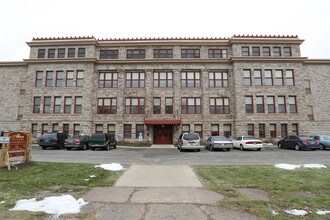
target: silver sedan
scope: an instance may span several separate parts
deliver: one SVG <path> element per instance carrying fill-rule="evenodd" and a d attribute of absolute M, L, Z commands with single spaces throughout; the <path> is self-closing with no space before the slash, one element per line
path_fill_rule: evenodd
<path fill-rule="evenodd" d="M 233 148 L 233 144 L 232 143 L 227 137 L 223 136 L 212 136 L 208 138 L 205 143 L 205 148 L 211 150 L 209 151 L 213 151 L 215 149 L 227 149 L 225 150 L 229 151 Z"/>

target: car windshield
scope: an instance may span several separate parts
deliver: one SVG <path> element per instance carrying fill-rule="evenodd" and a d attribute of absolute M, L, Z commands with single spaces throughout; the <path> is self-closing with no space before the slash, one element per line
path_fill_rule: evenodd
<path fill-rule="evenodd" d="M 311 140 L 314 138 L 312 137 L 304 136 L 300 136 L 298 137 L 302 140 Z"/>
<path fill-rule="evenodd" d="M 247 136 L 243 137 L 243 140 L 255 140 L 256 138 L 252 136 Z"/>
<path fill-rule="evenodd" d="M 98 134 L 94 134 L 90 137 L 93 138 L 103 138 L 106 136 L 102 133 L 96 133 Z"/>
<path fill-rule="evenodd" d="M 222 136 L 216 136 L 218 137 L 213 137 L 213 140 L 216 141 L 224 141 L 228 140 L 226 137 Z"/>
<path fill-rule="evenodd" d="M 43 134 L 44 139 L 45 138 L 49 138 L 56 137 L 56 134 L 54 133 L 47 133 Z"/>
<path fill-rule="evenodd" d="M 183 138 L 185 140 L 189 140 L 187 141 L 192 140 L 199 140 L 199 136 L 196 134 L 185 134 Z"/>

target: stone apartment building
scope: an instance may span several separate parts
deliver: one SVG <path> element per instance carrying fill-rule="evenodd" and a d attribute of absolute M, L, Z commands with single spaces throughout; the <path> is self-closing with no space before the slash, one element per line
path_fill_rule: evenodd
<path fill-rule="evenodd" d="M 224 135 L 228 136 L 253 135 L 264 140 L 276 140 L 291 134 L 330 133 L 329 105 L 330 67 L 330 59 L 309 59 L 300 55 L 300 45 L 304 42 L 296 36 L 234 36 L 230 38 L 171 38 L 141 39 L 96 39 L 92 37 L 62 38 L 35 38 L 27 43 L 30 48 L 30 58 L 17 62 L 0 62 L 0 101 L 0 130 L 12 130 L 29 131 L 37 138 L 47 131 L 60 131 L 75 134 L 82 133 L 107 132 L 116 135 L 118 139 L 131 142 L 146 141 L 157 144 L 173 143 L 181 132 L 198 132 L 204 140 L 210 135 Z"/>

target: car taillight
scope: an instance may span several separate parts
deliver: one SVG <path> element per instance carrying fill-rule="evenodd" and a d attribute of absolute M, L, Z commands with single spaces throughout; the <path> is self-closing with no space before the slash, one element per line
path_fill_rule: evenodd
<path fill-rule="evenodd" d="M 246 142 L 246 144 L 262 144 L 262 142 L 258 141 L 250 141 Z"/>
<path fill-rule="evenodd" d="M 67 143 L 67 140 L 66 140 L 63 142 Z"/>
<path fill-rule="evenodd" d="M 302 141 L 304 144 L 308 144 L 308 140 L 304 140 Z"/>
<path fill-rule="evenodd" d="M 53 140 L 56 142 L 60 141 L 56 138 Z"/>
<path fill-rule="evenodd" d="M 76 140 L 76 144 L 80 144 L 80 140 Z"/>
<path fill-rule="evenodd" d="M 320 141 L 318 140 L 316 140 L 316 144 L 319 144 Z"/>

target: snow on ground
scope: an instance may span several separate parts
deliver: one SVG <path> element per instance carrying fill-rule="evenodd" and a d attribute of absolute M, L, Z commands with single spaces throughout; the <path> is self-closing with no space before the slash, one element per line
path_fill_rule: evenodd
<path fill-rule="evenodd" d="M 64 195 L 60 196 L 57 196 L 47 197 L 40 201 L 37 201 L 36 198 L 24 200 L 21 200 L 17 201 L 15 207 L 11 209 L 8 210 L 12 211 L 16 211 L 23 210 L 36 212 L 40 211 L 55 215 L 57 217 L 61 215 L 62 214 L 72 214 L 79 213 L 82 206 L 83 206 L 89 203 L 87 202 L 86 202 L 81 198 L 77 200 L 73 197 L 70 195 Z"/>
<path fill-rule="evenodd" d="M 107 170 L 115 171 L 119 171 L 124 169 L 123 166 L 117 163 L 113 163 L 109 164 L 105 164 L 97 165 L 94 167 L 99 167 L 104 169 Z"/>
<path fill-rule="evenodd" d="M 1 201 L 0 204 L 6 203 L 5 202 L 5 201 Z"/>
<path fill-rule="evenodd" d="M 295 209 L 291 210 L 286 210 L 285 212 L 293 215 L 300 216 L 304 216 L 308 214 L 308 212 L 304 210 L 300 210 Z"/>
<path fill-rule="evenodd" d="M 279 213 L 273 210 L 272 211 L 272 215 L 275 216 L 279 214 Z"/>
<path fill-rule="evenodd" d="M 323 215 L 330 214 L 330 211 L 327 211 L 319 210 L 315 212 L 319 215 Z"/>
<path fill-rule="evenodd" d="M 306 168 L 328 168 L 325 165 L 321 164 L 309 164 L 297 165 L 282 163 L 278 164 L 275 164 L 275 167 L 283 169 L 291 170 L 295 170 L 294 169 L 303 167 Z"/>
<path fill-rule="evenodd" d="M 97 176 L 94 175 L 90 175 L 90 178 L 95 178 Z"/>

